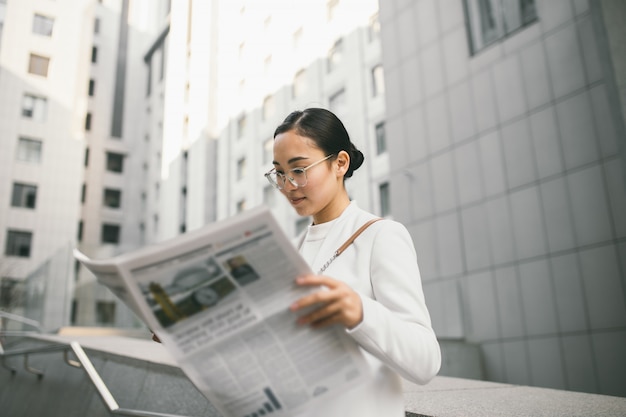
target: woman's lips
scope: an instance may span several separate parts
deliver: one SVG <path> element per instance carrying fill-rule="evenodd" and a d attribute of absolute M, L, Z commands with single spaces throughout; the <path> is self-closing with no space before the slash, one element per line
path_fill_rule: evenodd
<path fill-rule="evenodd" d="M 290 197 L 289 200 L 292 205 L 297 205 L 303 201 L 304 201 L 305 197 Z"/>

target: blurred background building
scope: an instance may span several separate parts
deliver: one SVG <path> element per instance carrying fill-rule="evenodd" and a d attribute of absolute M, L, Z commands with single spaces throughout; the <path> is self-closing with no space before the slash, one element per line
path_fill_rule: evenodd
<path fill-rule="evenodd" d="M 215 0 L 0 0 L 0 236 L 1 308 L 42 322 L 50 330 L 65 325 L 140 326 L 139 321 L 70 256 L 74 246 L 93 257 L 104 257 L 172 237 L 263 203 L 271 207 L 287 233 L 294 237 L 310 220 L 299 218 L 262 176 L 271 167 L 273 130 L 294 108 L 325 107 L 338 113 L 367 162 L 347 184 L 350 195 L 362 208 L 403 222 L 413 235 L 434 327 L 440 338 L 479 346 L 483 378 L 505 382 L 626 396 L 626 198 L 625 175 L 626 7 L 622 1 L 551 0 L 298 0 Z"/>

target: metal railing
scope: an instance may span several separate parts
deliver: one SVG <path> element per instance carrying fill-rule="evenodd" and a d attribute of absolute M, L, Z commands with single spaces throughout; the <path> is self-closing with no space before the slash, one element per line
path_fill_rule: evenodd
<path fill-rule="evenodd" d="M 74 341 L 69 344 L 56 344 L 4 351 L 2 344 L 2 336 L 31 338 L 35 335 L 42 333 L 40 325 L 35 321 L 8 313 L 0 311 L 0 317 L 11 319 L 35 327 L 37 331 L 0 331 L 0 354 L 2 366 L 15 375 L 18 370 L 6 363 L 6 358 L 24 356 L 24 369 L 28 372 L 37 375 L 37 379 L 43 379 L 44 372 L 29 365 L 29 359 L 31 355 L 63 351 L 65 364 L 77 368 L 82 368 L 86 373 L 101 399 L 112 414 L 139 417 L 187 417 L 180 415 L 154 412 L 145 410 L 137 410 L 120 407 L 112 394 L 82 347 L 78 342 Z M 69 354 L 71 350 L 77 360 L 70 359 Z"/>

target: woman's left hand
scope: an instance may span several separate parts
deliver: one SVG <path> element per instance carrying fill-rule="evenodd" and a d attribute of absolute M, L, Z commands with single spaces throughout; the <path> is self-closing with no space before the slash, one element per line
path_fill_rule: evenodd
<path fill-rule="evenodd" d="M 354 328 L 362 321 L 363 315 L 362 303 L 359 294 L 352 290 L 348 285 L 341 281 L 325 276 L 311 274 L 298 277 L 295 284 L 302 286 L 325 286 L 326 288 L 303 297 L 296 301 L 290 306 L 290 310 L 295 312 L 311 306 L 318 305 L 313 311 L 298 318 L 298 324 L 304 325 L 309 324 L 313 327 L 318 328 L 340 323 L 348 329 Z"/>

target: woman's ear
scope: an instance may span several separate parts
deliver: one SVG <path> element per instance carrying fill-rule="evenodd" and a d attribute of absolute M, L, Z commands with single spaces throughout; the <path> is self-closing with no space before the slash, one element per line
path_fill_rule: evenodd
<path fill-rule="evenodd" d="M 346 173 L 349 167 L 350 163 L 350 158 L 349 154 L 345 151 L 341 150 L 337 155 L 337 157 L 335 161 L 336 163 L 337 169 L 337 173 L 342 176 Z"/>

